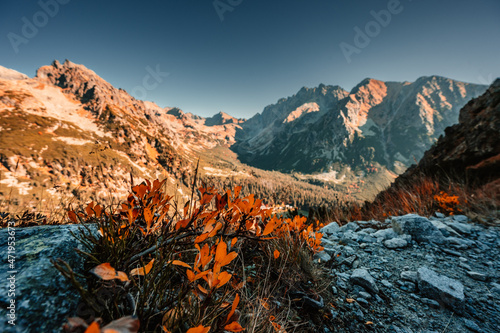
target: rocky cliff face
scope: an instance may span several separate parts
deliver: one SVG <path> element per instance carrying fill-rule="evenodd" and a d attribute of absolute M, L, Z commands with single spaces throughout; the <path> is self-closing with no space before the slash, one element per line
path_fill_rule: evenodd
<path fill-rule="evenodd" d="M 489 183 L 498 183 L 500 176 L 499 172 L 500 166 L 500 79 L 497 79 L 482 96 L 471 101 L 460 110 L 459 123 L 446 129 L 445 136 L 440 138 L 434 146 L 426 152 L 416 167 L 410 169 L 402 175 L 396 185 L 400 182 L 409 181 L 416 177 L 420 177 L 422 174 L 432 176 L 442 176 L 461 179 L 471 186 L 479 186 Z"/>
<path fill-rule="evenodd" d="M 484 92 L 486 86 L 463 83 L 440 77 L 423 77 L 412 83 L 384 82 L 372 79 L 365 79 L 349 93 L 339 87 L 322 86 L 312 89 L 303 88 L 295 95 L 289 98 L 279 100 L 277 104 L 266 107 L 263 113 L 255 116 L 243 124 L 243 133 L 234 147 L 243 161 L 261 168 L 281 170 L 286 172 L 297 171 L 307 173 L 324 171 L 328 172 L 337 164 L 344 164 L 354 169 L 377 163 L 399 174 L 416 160 L 420 159 L 425 151 L 444 133 L 444 129 L 458 121 L 458 111 L 466 102 Z"/>

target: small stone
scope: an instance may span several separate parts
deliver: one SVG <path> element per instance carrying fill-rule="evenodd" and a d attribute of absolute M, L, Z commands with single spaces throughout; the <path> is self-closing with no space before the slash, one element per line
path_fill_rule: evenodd
<path fill-rule="evenodd" d="M 366 299 L 367 300 L 371 299 L 372 296 L 369 293 L 362 291 L 357 294 L 362 298 Z"/>
<path fill-rule="evenodd" d="M 482 273 L 472 271 L 468 271 L 467 274 L 470 277 L 475 280 L 485 282 L 488 280 L 488 276 Z"/>
<path fill-rule="evenodd" d="M 470 330 L 474 332 L 480 333 L 484 331 L 479 327 L 480 326 L 473 321 L 465 318 L 463 320 L 465 326 Z"/>
<path fill-rule="evenodd" d="M 439 212 L 435 212 L 434 215 L 435 217 L 440 218 L 445 218 L 445 215 Z"/>
<path fill-rule="evenodd" d="M 334 286 L 332 286 L 332 293 L 335 295 L 337 295 L 338 291 L 338 289 Z"/>
<path fill-rule="evenodd" d="M 440 249 L 445 253 L 449 255 L 451 255 L 459 257 L 462 255 L 460 252 L 444 248 Z"/>
<path fill-rule="evenodd" d="M 384 279 L 385 280 L 381 280 L 381 284 L 388 288 L 392 288 L 393 287 L 392 283 L 391 283 L 388 281 Z"/>
<path fill-rule="evenodd" d="M 357 298 L 356 301 L 361 305 L 364 307 L 368 307 L 369 306 L 369 302 L 366 299 L 362 298 Z"/>
<path fill-rule="evenodd" d="M 385 246 L 390 249 L 404 248 L 405 247 L 408 245 L 407 241 L 403 239 L 398 237 L 399 238 L 394 238 L 387 240 L 386 240 L 383 242 L 384 246 Z"/>
<path fill-rule="evenodd" d="M 464 289 L 463 284 L 458 281 L 442 275 L 438 274 L 425 266 L 418 269 L 418 287 L 421 294 L 425 297 L 431 298 L 443 303 L 453 308 L 458 309 L 465 298 L 463 290 Z"/>
<path fill-rule="evenodd" d="M 316 253 L 313 258 L 315 262 L 320 263 L 325 263 L 331 260 L 332 258 L 329 254 L 324 251 L 318 253 Z"/>
<path fill-rule="evenodd" d="M 418 275 L 416 271 L 404 271 L 402 272 L 401 272 L 400 276 L 403 280 L 410 281 L 416 283 L 418 279 Z"/>
<path fill-rule="evenodd" d="M 350 282 L 353 284 L 359 285 L 371 292 L 376 293 L 379 291 L 374 279 L 366 269 L 355 269 L 350 277 Z"/>
<path fill-rule="evenodd" d="M 472 269 L 469 265 L 462 262 L 461 262 L 457 265 L 462 268 L 463 268 L 468 271 L 471 271 Z"/>
<path fill-rule="evenodd" d="M 391 227 L 387 229 L 379 230 L 372 234 L 372 236 L 385 240 L 388 240 L 398 236 Z"/>
<path fill-rule="evenodd" d="M 400 289 L 405 291 L 408 292 L 415 292 L 416 290 L 416 284 L 412 282 L 408 281 L 402 281 L 398 280 L 397 282 L 400 286 Z"/>
<path fill-rule="evenodd" d="M 432 308 L 439 308 L 440 306 L 438 302 L 434 300 L 427 298 L 420 298 L 421 302 L 427 305 Z"/>

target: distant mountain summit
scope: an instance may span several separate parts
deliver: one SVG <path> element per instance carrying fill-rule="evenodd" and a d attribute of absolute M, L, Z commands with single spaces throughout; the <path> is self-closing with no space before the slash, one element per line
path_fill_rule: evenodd
<path fill-rule="evenodd" d="M 204 124 L 207 126 L 213 126 L 229 124 L 240 124 L 245 122 L 245 119 L 238 119 L 229 115 L 229 114 L 225 113 L 221 111 L 215 115 L 206 119 Z"/>
<path fill-rule="evenodd" d="M 373 79 L 365 79 L 348 92 L 340 87 L 320 85 L 316 88 L 302 88 L 297 94 L 266 107 L 262 113 L 251 118 L 242 125 L 243 130 L 233 147 L 243 162 L 260 168 L 277 170 L 285 172 L 298 171 L 303 173 L 328 172 L 343 165 L 353 169 L 376 163 L 396 173 L 401 173 L 410 165 L 421 158 L 423 154 L 444 132 L 445 128 L 457 123 L 460 108 L 471 99 L 480 95 L 486 90 L 487 86 L 465 83 L 437 76 L 419 78 L 414 82 L 385 82 Z"/>

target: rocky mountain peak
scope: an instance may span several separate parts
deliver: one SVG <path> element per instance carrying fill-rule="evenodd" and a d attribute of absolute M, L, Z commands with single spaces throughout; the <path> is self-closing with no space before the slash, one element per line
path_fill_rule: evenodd
<path fill-rule="evenodd" d="M 15 70 L 1 66 L 0 67 L 0 79 L 7 80 L 23 80 L 28 79 L 30 78 L 26 75 Z"/>
<path fill-rule="evenodd" d="M 205 124 L 207 126 L 213 126 L 229 124 L 240 124 L 244 122 L 245 120 L 243 119 L 239 119 L 235 118 L 224 112 L 220 111 L 220 112 L 211 117 L 207 118 L 206 117 Z"/>

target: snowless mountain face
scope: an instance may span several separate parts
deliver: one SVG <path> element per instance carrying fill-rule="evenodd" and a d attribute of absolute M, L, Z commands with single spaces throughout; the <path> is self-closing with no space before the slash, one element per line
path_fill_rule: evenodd
<path fill-rule="evenodd" d="M 384 82 L 372 79 L 366 79 L 348 92 L 337 86 L 320 86 L 312 89 L 303 88 L 294 96 L 280 100 L 244 123 L 242 132 L 237 134 L 237 141 L 233 148 L 239 155 L 241 161 L 260 168 L 277 170 L 285 172 L 297 171 L 302 173 L 329 172 L 346 166 L 352 169 L 359 168 L 364 169 L 368 166 L 379 165 L 397 173 L 403 172 L 407 167 L 420 159 L 425 151 L 443 134 L 445 128 L 458 122 L 459 111 L 469 100 L 478 96 L 486 90 L 487 86 L 464 83 L 441 77 L 420 77 L 416 82 Z"/>
<path fill-rule="evenodd" d="M 179 194 L 185 197 L 199 151 L 232 144 L 240 122 L 221 115 L 208 126 L 204 125 L 206 120 L 174 108 L 162 108 L 153 103 L 137 100 L 121 89 L 117 89 L 84 66 L 67 61 L 62 64 L 55 60 L 52 65 L 41 67 L 34 78 L 0 66 L 0 196 L 14 191 L 13 196 L 23 201 L 18 205 L 28 207 L 46 199 L 54 203 L 67 197 L 84 199 L 90 195 L 92 199 L 113 197 L 121 199 L 129 192 L 131 173 L 136 184 L 144 179 L 168 178 L 171 186 L 179 186 Z"/>

